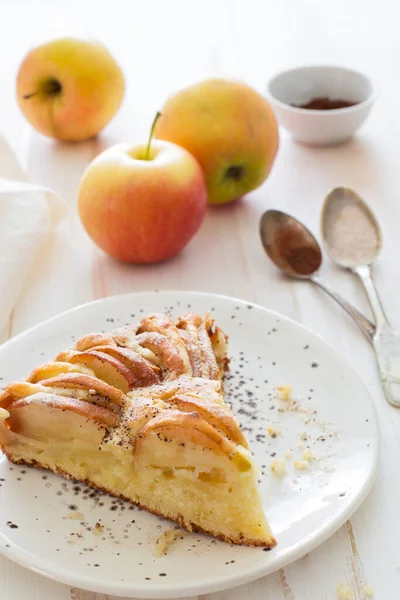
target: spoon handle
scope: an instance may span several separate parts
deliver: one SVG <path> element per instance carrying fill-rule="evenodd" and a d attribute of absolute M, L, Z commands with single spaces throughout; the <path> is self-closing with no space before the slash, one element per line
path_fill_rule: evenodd
<path fill-rule="evenodd" d="M 375 284 L 372 275 L 371 269 L 369 265 L 363 265 L 352 268 L 353 270 L 359 277 L 363 285 L 373 312 L 374 314 L 376 326 L 376 331 L 378 334 L 380 330 L 388 326 L 388 321 L 383 307 L 377 292 Z"/>
<path fill-rule="evenodd" d="M 318 286 L 331 296 L 354 320 L 372 344 L 375 333 L 375 325 L 370 321 L 359 311 L 329 286 L 318 276 L 312 276 L 310 279 L 314 284 Z"/>
<path fill-rule="evenodd" d="M 379 369 L 381 379 L 386 398 L 391 405 L 400 409 L 400 334 L 392 330 L 389 324 L 375 286 L 370 267 L 366 265 L 362 265 L 353 269 L 362 282 L 372 308 L 376 321 L 376 330 L 372 340 Z"/>

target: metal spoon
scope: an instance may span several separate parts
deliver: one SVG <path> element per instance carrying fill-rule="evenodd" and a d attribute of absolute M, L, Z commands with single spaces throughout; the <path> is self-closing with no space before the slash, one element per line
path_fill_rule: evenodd
<path fill-rule="evenodd" d="M 389 403 L 400 409 L 400 335 L 391 328 L 378 295 L 371 272 L 371 266 L 380 252 L 382 244 L 382 238 L 379 225 L 373 213 L 361 198 L 351 189 L 344 187 L 339 187 L 331 191 L 326 198 L 323 207 L 321 221 L 322 233 L 324 245 L 328 253 L 337 264 L 350 270 L 358 275 L 364 287 L 375 317 L 376 329 L 372 339 L 382 382 L 386 397 Z"/>
<path fill-rule="evenodd" d="M 286 274 L 292 277 L 309 280 L 329 294 L 332 298 L 338 302 L 354 320 L 371 342 L 375 332 L 375 326 L 362 314 L 348 302 L 335 292 L 316 274 L 322 263 L 322 254 L 321 249 L 316 239 L 306 227 L 292 216 L 277 210 L 268 210 L 263 215 L 260 222 L 260 235 L 265 250 L 272 262 Z"/>

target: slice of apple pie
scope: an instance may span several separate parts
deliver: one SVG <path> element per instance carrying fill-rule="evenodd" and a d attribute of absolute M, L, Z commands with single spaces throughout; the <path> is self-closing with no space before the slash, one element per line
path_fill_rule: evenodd
<path fill-rule="evenodd" d="M 276 544 L 265 517 L 257 486 L 257 471 L 245 438 L 222 394 L 223 373 L 228 368 L 227 339 L 208 314 L 204 319 L 194 314 L 184 314 L 175 324 L 166 314 L 151 314 L 134 325 L 85 336 L 73 348 L 58 355 L 54 361 L 34 370 L 26 381 L 9 384 L 0 396 L 0 447 L 11 461 L 44 468 L 126 499 L 154 513 L 176 521 L 189 530 L 202 531 L 232 543 L 270 547 Z"/>

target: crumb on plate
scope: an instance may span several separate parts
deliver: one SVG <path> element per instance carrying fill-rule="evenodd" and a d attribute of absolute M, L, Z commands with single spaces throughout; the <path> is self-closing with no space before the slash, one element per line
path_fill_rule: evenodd
<path fill-rule="evenodd" d="M 92 531 L 93 535 L 100 536 L 104 528 L 104 525 L 100 524 L 102 523 L 98 521 L 92 529 Z"/>
<path fill-rule="evenodd" d="M 284 475 L 287 471 L 286 466 L 285 459 L 281 457 L 279 458 L 273 458 L 270 464 L 271 471 L 275 472 L 278 475 Z"/>
<path fill-rule="evenodd" d="M 81 521 L 84 520 L 84 516 L 81 512 L 73 511 L 68 514 L 66 518 L 72 520 L 77 520 Z"/>
<path fill-rule="evenodd" d="M 296 470 L 304 470 L 308 469 L 308 462 L 301 460 L 295 460 L 293 464 Z"/>
<path fill-rule="evenodd" d="M 351 600 L 353 597 L 352 589 L 348 585 L 341 583 L 340 583 L 337 588 L 337 594 L 339 599 L 342 600 Z"/>
<path fill-rule="evenodd" d="M 267 431 L 268 435 L 272 438 L 276 438 L 278 434 L 279 433 L 277 429 L 271 426 L 270 425 L 267 429 Z"/>
<path fill-rule="evenodd" d="M 307 450 L 303 453 L 302 458 L 303 460 L 309 462 L 311 462 L 316 459 L 310 450 Z"/>
<path fill-rule="evenodd" d="M 328 465 L 323 467 L 322 468 L 321 470 L 327 473 L 335 472 L 337 468 L 332 465 Z"/>
<path fill-rule="evenodd" d="M 282 400 L 286 401 L 291 399 L 292 397 L 292 389 L 293 391 L 292 385 L 286 384 L 288 385 L 282 385 L 277 387 L 278 396 L 280 400 Z"/>
<path fill-rule="evenodd" d="M 373 591 L 371 586 L 369 585 L 365 585 L 363 589 L 364 595 L 369 598 L 373 597 Z"/>
<path fill-rule="evenodd" d="M 169 551 L 171 546 L 176 539 L 180 534 L 180 528 L 173 528 L 166 531 L 157 539 L 155 553 L 156 557 L 160 557 L 165 554 Z"/>

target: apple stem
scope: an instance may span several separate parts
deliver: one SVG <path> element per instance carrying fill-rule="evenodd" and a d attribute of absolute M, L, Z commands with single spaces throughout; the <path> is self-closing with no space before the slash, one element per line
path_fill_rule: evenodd
<path fill-rule="evenodd" d="M 151 144 L 154 133 L 155 127 L 158 120 L 161 115 L 161 112 L 157 111 L 157 112 L 152 124 L 148 141 L 146 149 L 145 158 L 145 160 L 150 160 L 150 152 Z"/>
<path fill-rule="evenodd" d="M 37 90 L 33 92 L 28 94 L 23 95 L 23 99 L 29 99 L 33 97 L 39 93 L 40 91 L 41 90 Z"/>
<path fill-rule="evenodd" d="M 39 89 L 27 94 L 23 95 L 23 99 L 29 99 L 35 96 L 41 92 L 46 95 L 54 96 L 60 93 L 62 89 L 60 82 L 57 79 L 51 78 L 42 83 Z"/>

